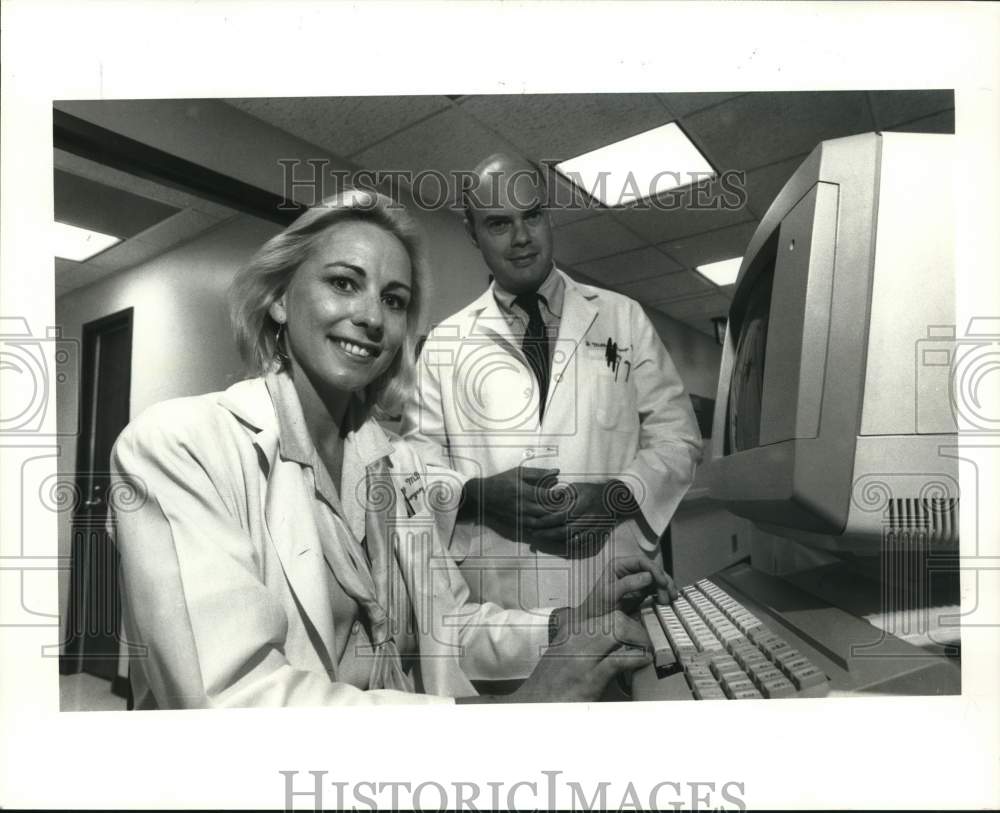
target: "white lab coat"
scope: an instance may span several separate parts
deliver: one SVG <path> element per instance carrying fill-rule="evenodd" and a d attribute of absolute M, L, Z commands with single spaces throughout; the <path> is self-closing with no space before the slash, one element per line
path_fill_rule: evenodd
<path fill-rule="evenodd" d="M 617 478 L 628 484 L 640 505 L 643 522 L 628 520 L 617 526 L 598 554 L 586 559 L 566 559 L 508 538 L 478 523 L 459 523 L 451 549 L 475 597 L 510 607 L 559 606 L 581 602 L 609 557 L 640 552 L 655 558 L 659 551 L 658 540 L 690 485 L 701 454 L 701 440 L 690 402 L 671 358 L 639 304 L 620 294 L 577 283 L 557 269 L 566 282 L 558 339 L 554 343 L 546 409 L 539 424 L 538 387 L 506 314 L 498 307 L 491 287 L 474 302 L 436 327 L 425 342 L 418 364 L 418 392 L 405 409 L 402 431 L 430 466 L 458 470 L 465 478 L 489 476 L 515 467 L 559 468 L 561 481 L 603 482 Z"/>
<path fill-rule="evenodd" d="M 350 526 L 359 540 L 365 531 L 365 509 L 343 488 L 344 525 L 324 502 L 317 525 L 315 486 L 308 467 L 280 455 L 277 417 L 263 378 L 238 383 L 224 392 L 164 402 L 149 409 L 122 432 L 112 454 L 112 495 L 123 578 L 125 628 L 129 643 L 147 648 L 130 662 L 137 708 L 170 707 L 324 705 L 343 703 L 447 702 L 449 697 L 475 695 L 470 679 L 511 679 L 527 675 L 548 641 L 548 612 L 516 613 L 469 602 L 469 592 L 440 539 L 449 530 L 454 517 L 430 512 L 423 498 L 395 499 L 383 514 L 398 533 L 395 550 L 414 610 L 420 655 L 418 681 L 427 695 L 385 690 L 365 691 L 337 679 L 334 618 L 321 534 L 338 534 Z M 343 483 L 363 483 L 366 467 L 388 456 L 395 485 L 413 495 L 424 468 L 405 442 L 388 436 L 370 420 L 345 441 Z"/>

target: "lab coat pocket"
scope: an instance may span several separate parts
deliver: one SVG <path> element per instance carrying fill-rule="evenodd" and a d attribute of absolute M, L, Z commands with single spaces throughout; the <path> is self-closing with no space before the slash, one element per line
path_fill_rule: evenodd
<path fill-rule="evenodd" d="M 622 413 L 622 402 L 626 394 L 623 386 L 614 381 L 614 374 L 608 364 L 603 347 L 587 347 L 581 357 L 586 361 L 578 379 L 580 387 L 589 388 L 594 419 L 598 427 L 609 430 L 617 429 Z"/>
<path fill-rule="evenodd" d="M 616 393 L 612 387 L 600 387 L 598 401 L 594 412 L 596 422 L 602 429 L 613 430 L 619 427 L 622 411 L 620 393 Z"/>

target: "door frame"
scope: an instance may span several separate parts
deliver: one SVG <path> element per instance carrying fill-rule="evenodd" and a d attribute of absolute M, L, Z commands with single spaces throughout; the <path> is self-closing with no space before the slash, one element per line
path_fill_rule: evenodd
<path fill-rule="evenodd" d="M 83 324 L 81 340 L 81 372 L 78 384 L 78 425 L 82 430 L 78 433 L 75 466 L 75 484 L 79 494 L 85 495 L 89 492 L 84 481 L 93 468 L 92 449 L 87 448 L 88 442 L 92 447 L 93 439 L 94 399 L 96 395 L 96 385 L 95 366 L 98 361 L 96 336 L 108 327 L 118 322 L 122 322 L 128 334 L 128 360 L 126 378 L 122 383 L 129 395 L 129 413 L 131 417 L 131 381 L 134 308 L 131 306 Z M 82 466 L 86 461 L 87 472 Z"/>
<path fill-rule="evenodd" d="M 75 492 L 82 502 L 90 498 L 95 464 L 93 453 L 95 438 L 95 400 L 98 392 L 99 348 L 98 336 L 109 328 L 120 326 L 127 334 L 127 361 L 120 385 L 125 388 L 128 399 L 128 413 L 131 417 L 131 375 L 132 371 L 134 308 L 131 306 L 83 324 L 81 335 L 81 363 L 77 389 L 79 431 L 77 441 L 74 480 Z M 79 578 L 85 591 L 90 589 L 90 554 L 79 556 L 81 552 L 75 541 L 79 505 L 70 519 L 71 552 L 69 594 L 67 598 L 67 615 L 63 622 L 65 626 L 65 650 L 60 660 L 60 674 L 73 674 L 83 671 L 87 653 L 85 638 L 87 625 L 82 619 L 76 619 L 80 634 L 72 627 L 75 618 L 74 599 L 74 583 Z M 128 681 L 117 674 L 116 668 L 111 687 L 112 692 L 123 697 L 128 697 Z M 77 597 L 82 611 L 86 612 L 89 603 L 85 595 Z M 80 577 L 74 576 L 80 568 Z"/>

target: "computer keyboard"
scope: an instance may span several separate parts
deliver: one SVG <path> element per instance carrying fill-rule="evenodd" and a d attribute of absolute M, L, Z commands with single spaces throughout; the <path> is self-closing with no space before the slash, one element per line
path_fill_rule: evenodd
<path fill-rule="evenodd" d="M 655 665 L 658 676 L 664 676 L 683 670 L 694 699 L 751 699 L 822 695 L 829 686 L 828 677 L 802 653 L 765 625 L 750 611 L 711 581 L 704 579 L 682 589 L 681 596 L 670 605 L 651 604 L 642 608 L 641 617 L 653 644 Z"/>

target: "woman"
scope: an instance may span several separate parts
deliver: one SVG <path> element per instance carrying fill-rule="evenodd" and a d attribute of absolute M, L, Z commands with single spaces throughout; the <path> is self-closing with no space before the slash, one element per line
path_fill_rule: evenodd
<path fill-rule="evenodd" d="M 461 488 L 448 495 L 444 483 L 426 484 L 422 465 L 405 443 L 383 432 L 374 417 L 395 412 L 410 383 L 427 273 L 419 232 L 398 203 L 373 192 L 349 190 L 309 210 L 285 231 L 268 241 L 234 281 L 232 306 L 238 345 L 259 377 L 236 384 L 224 392 L 166 402 L 149 409 L 122 433 L 111 456 L 116 488 L 134 492 L 130 505 L 119 499 L 115 512 L 123 575 L 126 630 L 131 641 L 146 647 L 146 656 L 132 659 L 131 670 L 136 708 L 466 701 L 478 700 L 470 679 L 528 678 L 510 700 L 593 699 L 612 675 L 647 663 L 650 657 L 634 649 L 649 643 L 640 625 L 616 613 L 616 628 L 569 635 L 573 623 L 607 612 L 656 582 L 665 591 L 668 581 L 662 570 L 647 563 L 623 563 L 580 608 L 526 612 L 468 603 L 468 589 L 445 551 Z"/>

